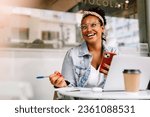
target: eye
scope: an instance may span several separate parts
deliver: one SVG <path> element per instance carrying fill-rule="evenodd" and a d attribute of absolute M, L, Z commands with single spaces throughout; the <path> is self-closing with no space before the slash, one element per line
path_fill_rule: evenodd
<path fill-rule="evenodd" d="M 81 25 L 81 29 L 87 29 L 87 26 L 85 25 Z"/>
<path fill-rule="evenodd" d="M 92 23 L 91 26 L 92 27 L 96 27 L 96 23 Z"/>

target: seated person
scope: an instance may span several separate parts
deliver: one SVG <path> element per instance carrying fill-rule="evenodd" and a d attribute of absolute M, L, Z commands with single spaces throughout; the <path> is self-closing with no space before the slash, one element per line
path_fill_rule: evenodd
<path fill-rule="evenodd" d="M 62 67 L 62 71 L 61 73 L 57 71 L 53 74 L 50 75 L 49 78 L 50 81 L 54 86 L 59 88 L 64 87 L 70 86 L 77 87 L 99 87 L 103 88 L 106 80 L 108 71 L 109 69 L 109 65 L 105 64 L 106 69 L 102 69 L 103 74 L 99 72 L 99 68 L 101 63 L 103 52 L 107 51 L 117 53 L 117 49 L 112 47 L 106 46 L 106 40 L 104 34 L 105 27 L 106 23 L 105 14 L 103 10 L 98 8 L 93 8 L 88 11 L 83 12 L 83 16 L 81 22 L 81 30 L 84 41 L 84 42 L 77 46 L 70 49 L 66 54 Z"/>

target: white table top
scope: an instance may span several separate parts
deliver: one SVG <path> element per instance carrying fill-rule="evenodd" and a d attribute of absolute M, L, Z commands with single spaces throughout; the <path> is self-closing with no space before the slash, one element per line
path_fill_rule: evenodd
<path fill-rule="evenodd" d="M 68 87 L 64 88 L 59 88 L 55 90 L 57 91 L 61 94 L 66 96 L 75 97 L 86 99 L 130 99 L 128 100 L 135 99 L 150 99 L 150 90 L 143 91 L 139 91 L 134 93 L 134 92 L 118 91 L 93 91 L 92 88 L 77 88 L 71 87 Z"/>

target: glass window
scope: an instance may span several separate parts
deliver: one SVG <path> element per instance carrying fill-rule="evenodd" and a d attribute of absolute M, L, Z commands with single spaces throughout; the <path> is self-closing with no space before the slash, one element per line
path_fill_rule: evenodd
<path fill-rule="evenodd" d="M 139 32 L 139 27 L 141 19 L 139 23 L 139 7 L 143 6 L 143 1 L 140 5 L 137 0 L 82 0 L 74 2 L 69 2 L 68 5 L 60 4 L 61 0 L 59 0 L 52 4 L 50 0 L 48 5 L 47 2 L 43 2 L 43 7 L 48 8 L 48 7 L 52 10 L 49 10 L 25 7 L 12 7 L 8 10 L 11 17 L 5 26 L 0 26 L 0 31 L 4 33 L 3 28 L 5 27 L 5 32 L 8 32 L 2 37 L 0 37 L 2 41 L 0 42 L 10 43 L 14 43 L 17 45 L 24 43 L 26 46 L 20 46 L 26 48 L 30 48 L 27 45 L 32 45 L 33 41 L 37 39 L 42 40 L 45 46 L 43 46 L 41 47 L 48 48 L 61 48 L 69 46 L 69 47 L 80 43 L 82 37 L 79 26 L 82 16 L 80 12 L 89 8 L 98 6 L 105 11 L 107 21 L 106 30 L 105 34 L 107 38 L 107 42 L 113 46 L 117 46 L 122 49 L 122 47 L 133 47 L 135 52 L 135 47 L 139 47 L 140 39 L 141 34 L 144 35 L 144 33 Z M 46 46 L 50 44 L 52 46 Z"/>

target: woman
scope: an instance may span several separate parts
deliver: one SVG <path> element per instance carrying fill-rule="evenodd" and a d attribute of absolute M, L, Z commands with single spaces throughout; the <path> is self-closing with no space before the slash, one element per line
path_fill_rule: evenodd
<path fill-rule="evenodd" d="M 103 74 L 99 72 L 99 68 L 102 58 L 103 52 L 106 51 L 112 52 L 116 52 L 115 48 L 108 47 L 105 45 L 106 41 L 103 37 L 104 37 L 104 31 L 106 23 L 105 15 L 104 11 L 98 8 L 93 8 L 88 11 L 83 12 L 83 17 L 81 21 L 81 30 L 84 41 L 83 43 L 76 47 L 70 49 L 65 56 L 62 68 L 62 72 L 60 73 L 57 71 L 53 74 L 49 76 L 49 79 L 52 84 L 56 87 L 64 87 L 68 86 L 79 87 L 103 87 L 104 86 L 107 75 L 109 69 L 109 65 L 105 64 L 106 69 L 102 69 Z"/>

